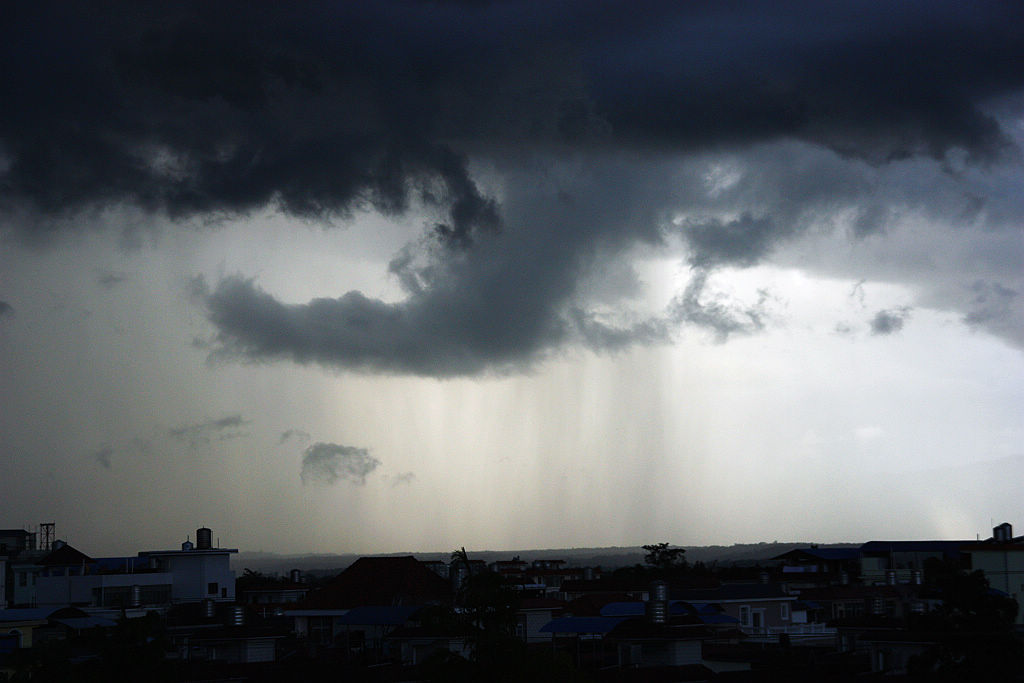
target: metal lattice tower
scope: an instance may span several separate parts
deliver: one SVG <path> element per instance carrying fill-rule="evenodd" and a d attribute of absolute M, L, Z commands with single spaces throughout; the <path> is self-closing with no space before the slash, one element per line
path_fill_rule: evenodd
<path fill-rule="evenodd" d="M 53 541 L 54 541 L 55 529 L 55 522 L 51 522 L 47 523 L 40 523 L 39 527 L 40 539 L 40 543 L 39 548 L 43 550 L 51 550 Z"/>

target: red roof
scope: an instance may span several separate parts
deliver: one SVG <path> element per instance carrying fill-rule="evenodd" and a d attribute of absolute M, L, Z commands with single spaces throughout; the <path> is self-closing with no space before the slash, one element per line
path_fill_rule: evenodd
<path fill-rule="evenodd" d="M 76 566 L 85 563 L 89 564 L 94 563 L 93 559 L 69 545 L 65 544 L 49 553 L 39 561 L 39 564 L 45 566 Z"/>
<path fill-rule="evenodd" d="M 411 556 L 399 557 L 362 557 L 332 580 L 321 590 L 310 594 L 302 604 L 304 608 L 316 609 L 347 608 L 362 606 L 415 605 L 449 602 L 451 598 L 451 589 L 449 583 Z"/>

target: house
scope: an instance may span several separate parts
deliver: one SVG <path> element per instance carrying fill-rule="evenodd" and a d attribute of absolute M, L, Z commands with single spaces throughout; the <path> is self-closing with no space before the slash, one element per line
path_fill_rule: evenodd
<path fill-rule="evenodd" d="M 987 540 L 963 545 L 960 550 L 964 557 L 965 570 L 974 571 L 981 571 L 992 589 L 1000 591 L 1017 601 L 1019 605 L 1024 601 L 1024 537 L 1014 538 L 1011 524 L 1005 522 L 993 528 L 993 536 Z M 1024 625 L 1024 604 L 1017 614 L 1015 623 L 1019 626 Z"/>
<path fill-rule="evenodd" d="M 860 573 L 862 584 L 874 584 L 921 583 L 926 562 L 931 559 L 957 564 L 962 562 L 961 547 L 974 541 L 870 541 L 861 546 Z"/>
<path fill-rule="evenodd" d="M 411 556 L 398 557 L 362 557 L 318 591 L 312 592 L 283 613 L 292 621 L 292 630 L 301 638 L 313 643 L 333 645 L 347 634 L 351 642 L 353 622 L 344 618 L 351 610 L 361 607 L 420 607 L 426 605 L 450 605 L 452 600 L 452 592 L 449 582 Z M 404 620 L 396 624 L 386 624 L 392 628 L 403 624 Z"/>
<path fill-rule="evenodd" d="M 89 614 L 77 608 L 66 606 L 50 607 L 13 608 L 0 611 L 0 633 L 4 634 L 0 642 L 0 650 L 6 650 L 33 647 L 47 641 L 66 638 L 68 635 L 77 634 L 92 628 L 113 628 L 117 622 Z"/>
<path fill-rule="evenodd" d="M 526 643 L 550 642 L 550 637 L 542 631 L 543 627 L 564 611 L 566 605 L 563 601 L 546 598 L 520 598 L 515 614 L 515 635 Z"/>
<path fill-rule="evenodd" d="M 34 551 L 36 547 L 36 533 L 20 529 L 0 529 L 0 610 L 5 609 L 10 605 L 14 605 L 13 599 L 14 577 L 11 561 L 15 559 L 22 553 L 28 551 Z"/>
<path fill-rule="evenodd" d="M 722 613 L 737 620 L 742 630 L 748 634 L 767 633 L 769 629 L 791 626 L 792 622 L 792 608 L 798 597 L 784 591 L 778 584 L 754 583 L 750 584 L 727 584 L 708 589 L 684 589 L 671 592 L 673 599 L 682 600 L 692 604 L 714 604 L 721 607 Z"/>
<path fill-rule="evenodd" d="M 148 559 L 150 570 L 171 575 L 171 602 L 176 603 L 198 602 L 206 600 L 217 602 L 235 602 L 235 572 L 230 569 L 230 555 L 239 552 L 235 549 L 214 547 L 211 542 L 212 531 L 206 527 L 197 529 L 197 541 L 194 545 L 188 541 L 183 543 L 180 550 L 160 550 L 139 552 L 138 557 Z"/>
<path fill-rule="evenodd" d="M 622 667 L 637 667 L 642 668 L 703 666 L 703 642 L 715 636 L 706 627 L 691 623 L 677 623 L 673 620 L 657 624 L 646 618 L 630 618 L 623 620 L 609 632 L 607 639 L 617 646 L 618 664 Z"/>
<path fill-rule="evenodd" d="M 448 583 L 412 556 L 397 557 L 361 557 L 318 591 L 309 595 L 300 605 L 304 608 L 350 608 L 362 606 L 450 604 L 453 594 Z"/>
<path fill-rule="evenodd" d="M 848 583 L 860 574 L 860 549 L 855 547 L 847 548 L 823 548 L 812 546 L 808 548 L 794 549 L 771 559 L 780 561 L 781 579 L 790 587 L 795 588 Z"/>
<path fill-rule="evenodd" d="M 1024 544 L 1000 542 L 983 542 L 963 546 L 961 551 L 966 558 L 967 569 L 973 571 L 981 571 L 992 589 L 1001 591 L 1021 604 L 1024 594 Z M 1018 625 L 1024 625 L 1024 608 L 1018 610 L 1015 622 Z"/>
<path fill-rule="evenodd" d="M 284 638 L 284 634 L 265 624 L 250 624 L 248 609 L 240 605 L 222 605 L 216 610 L 216 602 L 206 601 L 202 603 L 183 603 L 172 607 L 166 615 L 167 633 L 170 643 L 169 658 L 192 662 L 215 662 L 219 664 L 243 665 L 271 663 L 277 660 L 277 642 Z"/>
<path fill-rule="evenodd" d="M 57 541 L 53 545 L 58 548 L 37 562 L 40 567 L 35 587 L 36 601 L 40 606 L 69 604 L 87 608 L 94 613 L 106 611 L 108 616 L 116 616 L 121 610 L 135 608 L 142 613 L 149 608 L 165 608 L 170 604 L 173 575 L 149 570 L 147 564 L 137 558 L 111 558 L 93 559 L 64 543 Z"/>
<path fill-rule="evenodd" d="M 443 628 L 436 626 L 403 626 L 396 629 L 384 637 L 390 646 L 388 650 L 394 659 L 404 665 L 417 665 L 441 653 L 450 653 L 468 659 L 472 653 L 475 631 L 470 627 L 457 628 L 453 627 Z"/>
<path fill-rule="evenodd" d="M 917 584 L 904 585 L 850 585 L 819 587 L 801 590 L 799 595 L 801 604 L 811 607 L 808 622 L 826 622 L 870 617 L 903 620 L 912 614 L 926 612 L 938 605 L 938 600 L 932 597 Z"/>

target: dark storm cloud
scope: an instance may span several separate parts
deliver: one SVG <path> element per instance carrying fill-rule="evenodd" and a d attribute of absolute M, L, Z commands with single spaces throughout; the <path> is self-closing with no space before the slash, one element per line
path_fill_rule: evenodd
<path fill-rule="evenodd" d="M 749 266 L 755 264 L 766 256 L 775 242 L 785 237 L 785 232 L 767 218 L 756 218 L 745 212 L 739 219 L 726 222 L 716 219 L 701 221 L 689 220 L 683 230 L 693 251 L 691 258 L 693 265 L 705 268 L 720 265 Z"/>
<path fill-rule="evenodd" d="M 271 204 L 298 216 L 324 216 L 367 205 L 386 211 L 402 211 L 413 196 L 435 203 L 444 211 L 435 233 L 447 243 L 466 245 L 475 231 L 497 227 L 499 207 L 482 194 L 467 172 L 466 153 L 503 147 L 630 146 L 683 150 L 792 136 L 876 162 L 922 153 L 940 158 L 953 146 L 990 159 L 1006 141 L 996 123 L 977 109 L 978 100 L 1020 87 L 1024 9 L 1016 3 L 889 2 L 657 3 L 638 13 L 632 4 L 579 2 L 542 5 L 524 2 L 496 3 L 131 3 L 100 5 L 29 3 L 10 9 L 0 40 L 5 71 L 0 78 L 0 148 L 6 201 L 49 216 L 125 202 L 178 217 L 222 211 L 245 212 Z"/>
<path fill-rule="evenodd" d="M 361 485 L 365 483 L 366 477 L 376 469 L 380 463 L 377 459 L 369 455 L 368 449 L 330 443 L 318 442 L 305 449 L 302 460 L 301 479 L 304 484 L 313 481 L 319 481 L 331 485 L 340 479 L 349 480 L 354 484 Z"/>
<path fill-rule="evenodd" d="M 90 222 L 72 219 L 119 207 L 181 219 L 242 216 L 269 207 L 303 218 L 344 218 L 365 208 L 392 214 L 427 207 L 430 238 L 398 254 L 390 265 L 409 298 L 394 304 L 353 292 L 303 303 L 284 303 L 241 276 L 201 289 L 222 355 L 435 375 L 468 374 L 520 365 L 570 341 L 608 349 L 667 337 L 666 320 L 607 321 L 576 300 L 580 273 L 638 241 L 658 243 L 672 208 L 700 209 L 698 198 L 720 211 L 691 211 L 677 229 L 689 246 L 694 276 L 666 319 L 709 328 L 720 339 L 764 326 L 760 310 L 702 298 L 709 269 L 759 263 L 837 202 L 852 203 L 852 232 L 860 237 L 885 230 L 888 208 L 862 201 L 873 185 L 849 168 L 889 166 L 918 156 L 953 167 L 951 153 L 988 164 L 1012 154 L 1005 131 L 979 105 L 1024 86 L 1024 5 L 1004 2 L 820 2 L 651 3 L 640 13 L 632 3 L 562 3 L 146 3 L 76 6 L 23 3 L 11 8 L 0 30 L 0 209 L 14 217 L 3 230 L 36 236 Z M 722 197 L 742 205 L 725 213 L 708 192 L 647 173 L 664 157 L 737 150 L 784 139 L 831 150 L 856 162 L 831 175 L 781 167 L 779 178 L 741 180 Z M 585 180 L 574 184 L 544 175 L 552 164 L 575 165 Z M 493 197 L 472 165 L 478 162 L 503 176 Z M 968 211 L 997 214 L 974 194 Z"/>
<path fill-rule="evenodd" d="M 901 331 L 906 321 L 910 315 L 910 309 L 906 306 L 892 309 L 879 310 L 870 321 L 870 327 L 872 335 L 887 335 L 894 334 Z"/>

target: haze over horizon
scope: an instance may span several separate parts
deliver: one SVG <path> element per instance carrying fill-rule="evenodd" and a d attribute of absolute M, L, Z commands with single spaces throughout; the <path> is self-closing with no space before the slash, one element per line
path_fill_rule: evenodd
<path fill-rule="evenodd" d="M 1002 520 L 1024 526 L 1018 488 L 1024 464 L 1024 4 L 998 2 L 652 3 L 641 13 L 633 3 L 396 1 L 375 3 L 21 3 L 0 24 L 0 467 L 0 528 L 57 522 L 57 535 L 93 556 L 175 546 L 204 524 L 228 547 L 286 553 L 377 553 L 414 549 L 630 546 L 662 541 L 693 546 L 791 538 L 826 543 L 891 538 L 974 538 Z"/>

